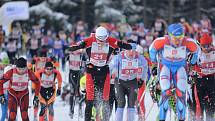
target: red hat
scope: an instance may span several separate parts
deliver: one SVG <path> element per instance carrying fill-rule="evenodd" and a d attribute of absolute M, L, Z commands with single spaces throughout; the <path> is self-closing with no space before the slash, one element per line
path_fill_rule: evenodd
<path fill-rule="evenodd" d="M 200 39 L 200 43 L 201 45 L 206 44 L 211 44 L 212 42 L 212 37 L 208 34 L 203 34 Z"/>

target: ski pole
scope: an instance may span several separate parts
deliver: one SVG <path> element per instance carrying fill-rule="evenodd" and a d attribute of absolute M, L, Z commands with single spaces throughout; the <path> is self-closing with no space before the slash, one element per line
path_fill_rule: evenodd
<path fill-rule="evenodd" d="M 145 119 L 146 121 L 150 113 L 154 106 L 154 103 L 153 103 L 149 110 L 148 114 L 147 114 Z"/>

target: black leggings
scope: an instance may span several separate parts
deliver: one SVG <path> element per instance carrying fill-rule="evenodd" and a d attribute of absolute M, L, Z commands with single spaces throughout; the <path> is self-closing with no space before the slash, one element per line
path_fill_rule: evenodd
<path fill-rule="evenodd" d="M 115 84 L 117 92 L 116 93 L 117 100 L 118 106 L 118 108 L 124 108 L 126 103 L 125 96 L 126 94 L 128 98 L 128 108 L 134 108 L 135 102 L 137 99 L 137 94 L 138 86 L 137 81 L 135 78 L 134 80 L 126 81 L 120 80 L 119 83 L 120 81 L 119 85 L 118 83 Z"/>
<path fill-rule="evenodd" d="M 80 71 L 76 71 L 70 70 L 69 74 L 69 78 L 70 92 L 70 111 L 73 115 L 74 111 L 74 108 L 75 96 L 78 91 L 77 91 L 79 88 L 80 75 Z"/>
<path fill-rule="evenodd" d="M 110 95 L 109 102 L 110 108 L 110 112 L 112 112 L 114 104 L 115 101 L 115 108 L 117 108 L 117 101 L 115 93 L 115 85 L 113 84 L 111 84 L 110 89 Z M 116 109 L 115 110 L 116 112 Z"/>
<path fill-rule="evenodd" d="M 206 115 L 207 121 L 214 120 L 212 119 L 214 112 L 215 114 L 215 80 L 214 76 L 205 76 L 201 78 L 197 78 L 197 80 L 195 84 L 196 84 L 196 89 L 202 113 L 205 111 L 206 111 Z M 194 112 L 196 112 L 196 102 L 195 97 L 194 86 L 193 89 L 192 96 L 194 97 L 193 100 L 192 109 L 193 107 Z"/>
<path fill-rule="evenodd" d="M 92 77 L 94 85 L 94 99 L 92 100 L 86 100 L 85 117 L 85 121 L 91 121 L 92 113 L 92 107 L 95 106 L 96 110 L 96 111 L 100 111 L 100 107 L 102 106 L 102 111 L 103 119 L 100 120 L 103 121 L 108 121 L 110 116 L 110 112 L 109 101 L 107 101 L 103 100 L 103 89 L 105 88 L 104 85 L 106 76 L 98 76 L 92 75 Z M 100 112 L 95 113 L 98 114 L 100 114 Z"/>

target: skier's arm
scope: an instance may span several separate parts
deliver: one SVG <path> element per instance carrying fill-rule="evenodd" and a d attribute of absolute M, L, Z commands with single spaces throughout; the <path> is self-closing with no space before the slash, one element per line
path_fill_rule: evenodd
<path fill-rule="evenodd" d="M 38 96 L 39 95 L 40 87 L 40 81 L 39 80 L 34 73 L 30 70 L 28 70 L 29 79 L 34 83 L 36 87 L 35 90 L 35 96 Z"/>
<path fill-rule="evenodd" d="M 118 47 L 123 49 L 130 50 L 132 49 L 132 46 L 130 44 L 122 42 L 123 41 L 117 41 L 117 45 Z"/>
<path fill-rule="evenodd" d="M 83 41 L 81 42 L 77 45 L 72 46 L 67 49 L 70 51 L 74 51 L 85 48 L 86 47 L 86 43 L 87 42 Z"/>
<path fill-rule="evenodd" d="M 142 71 L 140 79 L 146 82 L 147 81 L 147 77 L 148 73 L 147 74 L 148 70 L 148 64 L 146 59 L 141 55 L 140 58 L 141 61 L 138 61 L 141 63 L 139 63 L 141 66 L 142 67 Z"/>
<path fill-rule="evenodd" d="M 113 77 L 114 79 L 117 75 L 115 74 L 117 73 L 118 63 L 117 65 L 119 58 L 118 60 L 118 55 L 115 55 L 112 59 L 109 65 L 110 71 L 110 73 Z"/>
<path fill-rule="evenodd" d="M 165 39 L 163 38 L 157 38 L 157 40 L 156 38 L 150 46 L 149 49 L 149 56 L 151 60 L 153 63 L 156 62 L 157 62 L 157 57 L 156 56 L 159 51 L 159 50 L 163 49 L 164 45 L 167 43 Z"/>
<path fill-rule="evenodd" d="M 4 94 L 4 90 L 3 92 L 4 88 L 3 90 L 4 86 L 3 88 L 4 83 L 8 81 L 9 80 L 5 80 L 4 79 L 0 80 L 0 95 Z"/>
<path fill-rule="evenodd" d="M 58 89 L 61 89 L 62 83 L 62 77 L 59 71 L 57 69 L 56 72 L 57 73 L 56 77 L 58 81 Z"/>
<path fill-rule="evenodd" d="M 187 47 L 187 50 L 191 53 L 190 62 L 191 65 L 195 65 L 198 60 L 199 56 L 201 52 L 201 50 L 199 46 L 197 44 L 193 39 L 190 38 L 186 40 L 183 44 L 183 45 Z"/>

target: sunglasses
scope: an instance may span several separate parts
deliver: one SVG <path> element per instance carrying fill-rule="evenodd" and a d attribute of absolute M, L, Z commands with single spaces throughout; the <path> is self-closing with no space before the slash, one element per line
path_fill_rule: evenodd
<path fill-rule="evenodd" d="M 174 34 L 170 34 L 171 38 L 178 39 L 180 39 L 184 37 L 184 34 L 177 36 L 172 35 Z"/>
<path fill-rule="evenodd" d="M 53 70 L 53 68 L 51 67 L 47 67 L 44 69 L 49 70 Z"/>

